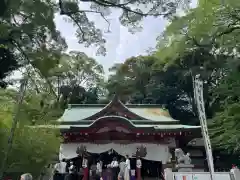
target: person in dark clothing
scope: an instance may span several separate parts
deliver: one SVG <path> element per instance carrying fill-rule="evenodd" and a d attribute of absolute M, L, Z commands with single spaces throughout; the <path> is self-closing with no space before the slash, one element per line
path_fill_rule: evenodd
<path fill-rule="evenodd" d="M 74 167 L 73 166 L 69 168 L 69 174 L 66 175 L 64 179 L 65 180 L 78 180 L 78 176 L 79 177 L 77 173 L 76 172 L 75 170 L 74 172 Z"/>
<path fill-rule="evenodd" d="M 90 180 L 100 180 L 100 176 L 98 172 L 97 174 L 97 166 L 95 162 L 95 161 L 94 159 L 90 169 L 91 171 Z"/>
<path fill-rule="evenodd" d="M 74 172 L 72 173 L 70 173 L 66 175 L 64 180 L 78 180 L 78 174 Z"/>

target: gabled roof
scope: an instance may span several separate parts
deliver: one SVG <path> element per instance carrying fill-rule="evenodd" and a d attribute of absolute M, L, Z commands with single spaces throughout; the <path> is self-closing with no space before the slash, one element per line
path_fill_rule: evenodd
<path fill-rule="evenodd" d="M 69 124 L 75 122 L 79 122 L 86 120 L 96 120 L 97 115 L 101 117 L 101 116 L 105 116 L 107 112 L 112 110 L 113 108 L 115 112 L 119 111 L 123 111 L 128 114 L 129 114 L 133 117 L 136 117 L 133 119 L 129 119 L 132 121 L 139 122 L 143 121 L 151 123 L 154 123 L 151 121 L 160 122 L 161 122 L 165 124 L 169 123 L 172 124 L 178 124 L 178 120 L 174 120 L 169 114 L 168 111 L 160 107 L 159 105 L 145 104 L 137 105 L 139 104 L 130 104 L 126 105 L 124 104 L 115 96 L 112 101 L 108 104 L 104 105 L 105 104 L 87 104 L 89 105 L 81 104 L 70 104 L 68 108 L 69 109 L 66 109 L 63 115 L 63 116 L 58 120 L 64 124 Z"/>
<path fill-rule="evenodd" d="M 102 110 L 104 106 L 102 107 L 97 107 L 93 105 L 91 106 L 83 106 L 69 105 L 69 108 L 67 109 L 65 109 L 64 113 L 60 119 L 59 120 L 59 121 L 63 121 L 67 122 L 76 121 L 82 120 L 94 115 Z"/>
<path fill-rule="evenodd" d="M 161 108 L 157 108 L 153 106 L 149 106 L 147 108 L 145 104 L 145 108 L 144 106 L 137 106 L 137 105 L 134 107 L 129 107 L 128 109 L 135 114 L 137 114 L 139 116 L 145 118 L 143 119 L 147 119 L 155 121 L 177 121 L 179 120 L 175 120 L 169 115 L 168 111 Z"/>
<path fill-rule="evenodd" d="M 60 124 L 58 128 L 66 130 L 71 129 L 78 128 L 82 129 L 89 128 L 97 126 L 98 122 L 108 121 L 107 123 L 117 122 L 125 124 L 132 128 L 145 129 L 156 132 L 163 131 L 188 131 L 197 129 L 200 130 L 200 126 L 195 126 L 181 125 L 178 120 L 173 119 L 168 112 L 168 111 L 158 105 L 148 104 L 124 104 L 115 96 L 112 101 L 108 104 L 87 104 L 89 105 L 81 104 L 71 104 L 65 111 L 63 115 L 59 120 Z"/>

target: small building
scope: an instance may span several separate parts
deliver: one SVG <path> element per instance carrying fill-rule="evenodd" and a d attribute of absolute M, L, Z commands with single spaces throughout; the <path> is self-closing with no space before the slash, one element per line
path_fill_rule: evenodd
<path fill-rule="evenodd" d="M 173 158 L 174 160 L 174 152 L 175 148 L 180 148 L 184 149 L 192 139 L 201 137 L 201 130 L 200 126 L 181 125 L 178 120 L 172 119 L 167 110 L 162 108 L 158 105 L 146 104 L 123 104 L 116 95 L 108 105 L 98 104 L 70 104 L 62 116 L 59 120 L 60 124 L 61 133 L 65 141 L 61 145 L 59 157 L 67 159 L 73 158 L 77 156 L 76 150 L 80 145 L 85 147 L 87 152 L 98 154 L 106 152 L 113 151 L 123 156 L 127 154 L 131 157 L 136 153 L 137 148 L 144 146 L 147 152 L 145 157 L 142 158 L 149 161 L 161 162 L 162 167 L 166 167 Z M 197 165 L 196 168 L 204 168 Z"/>

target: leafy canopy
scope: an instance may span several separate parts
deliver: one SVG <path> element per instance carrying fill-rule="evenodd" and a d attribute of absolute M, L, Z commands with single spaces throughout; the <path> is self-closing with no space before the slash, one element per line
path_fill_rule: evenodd
<path fill-rule="evenodd" d="M 8 160 L 5 169 L 6 174 L 12 174 L 18 175 L 22 173 L 28 172 L 32 173 L 35 177 L 39 176 L 44 167 L 52 161 L 55 157 L 59 149 L 61 139 L 57 137 L 59 132 L 52 129 L 44 129 L 32 128 L 28 126 L 32 124 L 33 117 L 34 118 L 39 121 L 42 120 L 41 124 L 45 123 L 40 116 L 42 110 L 39 105 L 37 109 L 37 104 L 39 103 L 38 98 L 36 95 L 27 94 L 27 97 L 23 103 L 19 117 L 19 122 L 15 134 L 12 149 L 8 157 Z M 2 155 L 0 159 L 2 161 L 7 150 L 7 146 L 8 138 L 10 131 L 13 115 L 13 111 L 15 108 L 16 91 L 12 90 L 0 90 L 0 102 L 1 100 L 0 109 L 0 125 L 1 129 L 0 134 L 0 147 Z M 45 121 L 55 120 L 56 117 L 45 116 Z M 35 111 L 32 110 L 36 107 Z M 43 112 L 41 115 L 43 116 Z M 36 117 L 40 117 L 37 119 Z"/>

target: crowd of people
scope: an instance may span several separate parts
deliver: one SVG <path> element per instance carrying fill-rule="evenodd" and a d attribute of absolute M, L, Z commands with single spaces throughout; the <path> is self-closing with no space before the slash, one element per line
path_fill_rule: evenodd
<path fill-rule="evenodd" d="M 56 164 L 55 163 L 53 180 L 136 180 L 134 179 L 140 180 L 141 178 L 141 172 L 140 170 L 142 165 L 141 162 L 140 158 L 137 158 L 136 163 L 136 168 L 131 169 L 131 167 L 130 160 L 128 155 L 125 156 L 127 157 L 122 157 L 120 161 L 115 157 L 114 157 L 110 163 L 106 164 L 104 164 L 102 160 L 100 158 L 96 161 L 95 162 L 94 158 L 90 164 L 89 161 L 87 157 L 83 157 L 74 162 L 75 161 L 67 161 L 64 159 Z"/>

